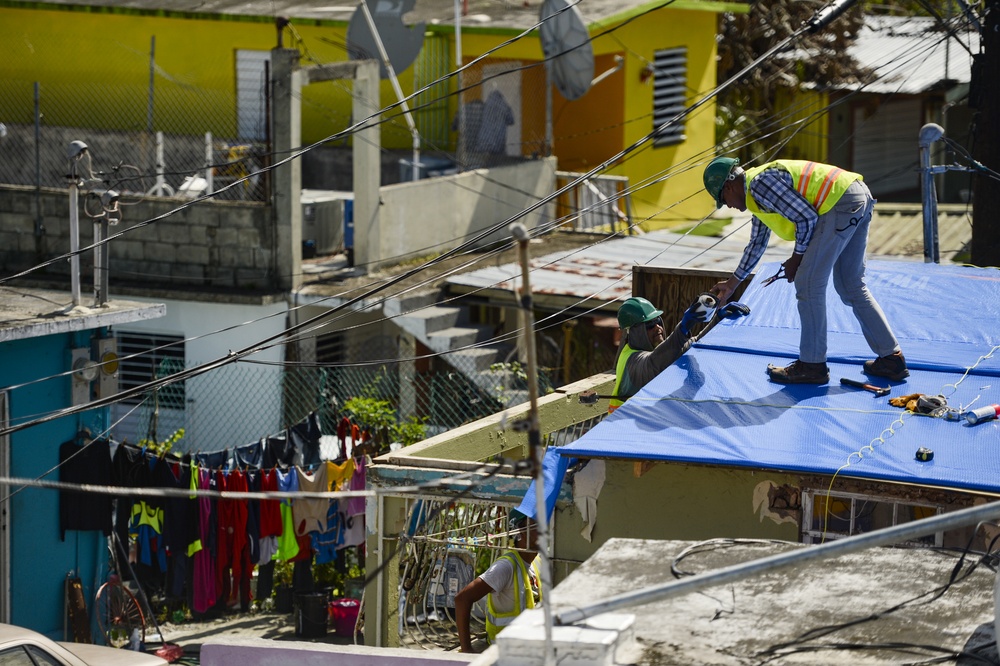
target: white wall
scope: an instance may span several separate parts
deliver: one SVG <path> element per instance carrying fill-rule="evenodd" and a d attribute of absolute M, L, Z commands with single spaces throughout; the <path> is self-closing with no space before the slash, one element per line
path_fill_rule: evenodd
<path fill-rule="evenodd" d="M 468 171 L 458 174 L 380 187 L 380 259 L 385 262 L 412 254 L 435 254 L 455 247 L 477 233 L 503 221 L 553 192 L 555 188 L 556 158 L 546 158 L 483 170 Z M 551 203 L 520 220 L 529 230 L 552 218 Z M 479 245 L 510 238 L 510 232 L 505 226 L 482 240 Z"/>
<path fill-rule="evenodd" d="M 175 450 L 213 451 L 249 443 L 269 434 L 277 434 L 286 424 L 281 424 L 281 366 L 235 363 L 186 381 L 187 408 L 184 415 L 161 412 L 158 433 L 163 438 L 178 427 L 184 427 L 187 435 Z M 241 350 L 282 332 L 286 326 L 288 304 L 283 301 L 266 305 L 211 303 L 130 297 L 134 301 L 165 302 L 167 314 L 163 318 L 119 326 L 115 330 L 166 334 L 185 337 L 185 365 L 189 367 L 225 357 L 231 351 Z M 135 442 L 147 433 L 134 431 L 134 425 L 149 421 L 137 413 L 131 419 L 132 429 L 127 422 L 116 428 L 115 436 Z M 285 357 L 280 339 L 277 345 L 248 357 L 253 360 L 280 361 Z M 118 404 L 112 414 L 113 422 L 132 407 Z"/>

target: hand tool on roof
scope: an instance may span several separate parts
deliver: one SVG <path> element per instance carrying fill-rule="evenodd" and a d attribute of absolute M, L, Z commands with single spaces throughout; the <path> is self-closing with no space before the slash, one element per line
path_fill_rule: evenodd
<path fill-rule="evenodd" d="M 840 383 L 843 385 L 859 388 L 872 392 L 877 396 L 882 396 L 887 395 L 891 392 L 891 387 L 881 387 L 848 378 L 841 378 Z"/>
<path fill-rule="evenodd" d="M 768 286 L 774 282 L 780 279 L 787 279 L 786 277 L 784 265 L 781 265 L 776 273 L 770 277 L 763 280 L 762 284 L 763 288 Z"/>

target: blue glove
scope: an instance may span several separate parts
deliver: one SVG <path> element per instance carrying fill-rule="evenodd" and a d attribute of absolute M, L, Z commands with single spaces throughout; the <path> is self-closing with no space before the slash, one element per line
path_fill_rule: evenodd
<path fill-rule="evenodd" d="M 691 325 L 695 322 L 708 322 L 716 313 L 716 306 L 718 302 L 716 298 L 709 294 L 701 294 L 695 301 L 685 312 L 680 323 L 680 330 L 686 336 L 690 336 L 690 331 Z"/>
<path fill-rule="evenodd" d="M 719 319 L 737 319 L 749 315 L 751 311 L 747 305 L 737 302 L 732 302 L 718 309 L 715 316 Z"/>

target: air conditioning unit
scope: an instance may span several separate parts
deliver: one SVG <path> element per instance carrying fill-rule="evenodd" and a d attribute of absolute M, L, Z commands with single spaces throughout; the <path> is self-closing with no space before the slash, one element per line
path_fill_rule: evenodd
<path fill-rule="evenodd" d="M 301 198 L 302 212 L 302 238 L 305 245 L 311 241 L 316 253 L 320 255 L 335 254 L 344 251 L 345 226 L 348 216 L 349 202 L 353 202 L 353 192 L 317 190 L 303 190 Z"/>

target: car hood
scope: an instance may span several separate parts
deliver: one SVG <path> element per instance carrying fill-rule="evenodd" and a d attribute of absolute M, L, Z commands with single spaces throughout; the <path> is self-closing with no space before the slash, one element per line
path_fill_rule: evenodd
<path fill-rule="evenodd" d="M 89 664 L 104 666 L 152 666 L 168 664 L 168 662 L 159 657 L 141 652 L 124 649 L 116 649 L 93 645 L 77 643 L 71 643 L 59 642 L 61 646 Z"/>

